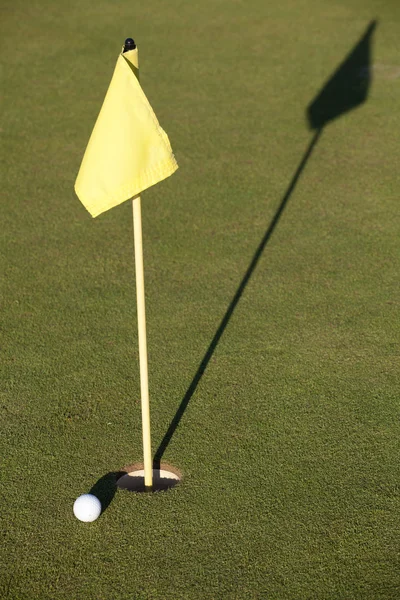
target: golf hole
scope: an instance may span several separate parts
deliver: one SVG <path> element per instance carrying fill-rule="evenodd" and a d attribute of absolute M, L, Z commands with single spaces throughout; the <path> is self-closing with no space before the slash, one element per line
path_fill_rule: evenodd
<path fill-rule="evenodd" d="M 133 492 L 147 492 L 144 481 L 144 469 L 142 464 L 133 464 L 122 469 L 116 483 L 118 489 Z M 151 492 L 157 492 L 166 491 L 178 485 L 182 477 L 180 472 L 175 468 L 170 465 L 162 464 L 157 468 L 153 468 L 153 484 Z"/>

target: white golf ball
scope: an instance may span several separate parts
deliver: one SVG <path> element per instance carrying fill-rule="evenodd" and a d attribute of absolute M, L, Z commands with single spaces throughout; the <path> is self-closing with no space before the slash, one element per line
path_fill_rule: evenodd
<path fill-rule="evenodd" d="M 99 499 L 95 496 L 91 494 L 83 494 L 75 500 L 73 507 L 73 511 L 76 518 L 81 521 L 86 522 L 91 522 L 96 520 L 100 516 L 101 512 L 101 503 Z"/>

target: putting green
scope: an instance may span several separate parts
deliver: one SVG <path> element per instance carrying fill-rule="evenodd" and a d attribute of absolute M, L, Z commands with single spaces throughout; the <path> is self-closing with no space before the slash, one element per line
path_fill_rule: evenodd
<path fill-rule="evenodd" d="M 2 534 L 0 596 L 11 600 L 324 599 L 389 599 L 398 597 L 399 433 L 399 185 L 399 44 L 400 6 L 397 0 L 282 0 L 276 4 L 257 0 L 110 2 L 4 1 L 0 34 L 3 44 L 1 287 L 2 296 L 1 431 Z M 74 194 L 74 180 L 125 37 L 134 36 L 140 51 L 141 84 L 168 136 L 180 167 L 172 177 L 142 193 L 142 208 L 153 455 L 180 470 L 182 482 L 161 494 L 129 494 L 114 487 L 121 466 L 142 461 L 142 449 L 131 205 L 126 203 L 92 220 Z M 72 513 L 74 499 L 89 491 L 101 499 L 104 513 L 93 523 L 80 523 Z"/>

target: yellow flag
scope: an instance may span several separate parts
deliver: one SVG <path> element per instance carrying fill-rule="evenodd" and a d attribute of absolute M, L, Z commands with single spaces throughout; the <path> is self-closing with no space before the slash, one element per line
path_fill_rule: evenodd
<path fill-rule="evenodd" d="M 138 56 L 136 48 L 119 55 L 111 82 L 84 155 L 75 184 L 75 191 L 80 200 L 93 217 L 139 194 L 144 190 L 171 175 L 178 167 L 167 135 L 160 125 L 155 114 L 138 81 Z"/>

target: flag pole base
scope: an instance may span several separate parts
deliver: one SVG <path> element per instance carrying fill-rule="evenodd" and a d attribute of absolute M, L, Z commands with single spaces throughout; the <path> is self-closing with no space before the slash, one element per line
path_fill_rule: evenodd
<path fill-rule="evenodd" d="M 161 463 L 157 468 L 153 468 L 153 484 L 151 488 L 145 485 L 144 472 L 144 467 L 142 463 L 134 463 L 123 468 L 119 473 L 116 483 L 117 488 L 125 491 L 142 493 L 146 492 L 148 493 L 166 491 L 176 486 L 180 483 L 182 476 L 178 469 L 170 465 Z"/>

